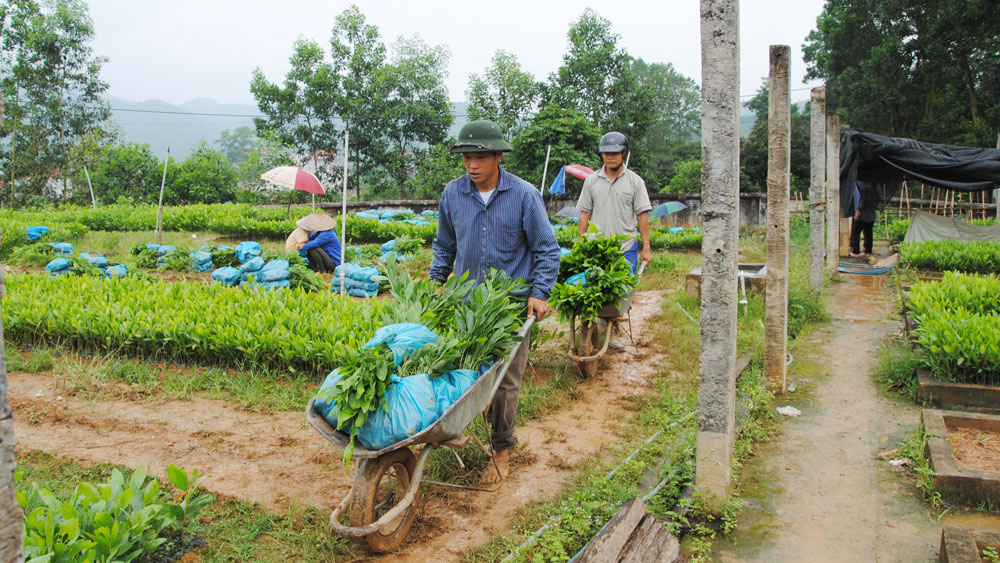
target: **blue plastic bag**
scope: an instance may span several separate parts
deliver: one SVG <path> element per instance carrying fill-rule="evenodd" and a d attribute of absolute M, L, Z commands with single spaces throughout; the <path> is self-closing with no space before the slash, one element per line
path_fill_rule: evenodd
<path fill-rule="evenodd" d="M 326 378 L 314 397 L 313 406 L 313 410 L 323 418 L 332 428 L 337 429 L 337 416 L 336 403 L 331 400 L 327 400 L 321 397 L 328 389 L 332 389 L 343 376 L 335 368 Z"/>
<path fill-rule="evenodd" d="M 203 272 L 211 270 L 214 266 L 212 262 L 212 256 L 209 252 L 203 251 L 194 251 L 189 255 L 194 263 L 195 267 L 199 272 Z"/>
<path fill-rule="evenodd" d="M 460 369 L 445 373 L 432 381 L 438 417 L 442 416 L 478 379 L 480 374 L 472 370 Z"/>
<path fill-rule="evenodd" d="M 560 259 L 565 256 L 571 254 L 571 250 L 566 248 L 560 247 Z"/>
<path fill-rule="evenodd" d="M 394 251 L 390 251 L 382 254 L 378 259 L 381 262 L 387 262 L 394 259 L 397 263 L 407 261 L 409 258 L 409 256 L 404 254 L 399 254 Z"/>
<path fill-rule="evenodd" d="M 99 268 L 106 268 L 109 264 L 106 258 L 101 254 L 79 253 L 79 259 L 88 261 L 90 264 Z"/>
<path fill-rule="evenodd" d="M 48 244 L 54 249 L 56 256 L 67 257 L 72 257 L 74 248 L 72 244 L 67 242 L 54 242 Z"/>
<path fill-rule="evenodd" d="M 55 258 L 46 265 L 45 269 L 50 272 L 50 275 L 59 275 L 64 273 L 68 273 L 71 264 L 69 259 L 65 258 Z"/>
<path fill-rule="evenodd" d="M 382 244 L 380 248 L 382 253 L 387 253 L 394 250 L 396 243 L 396 239 L 392 239 Z"/>
<path fill-rule="evenodd" d="M 287 278 L 282 280 L 266 281 L 261 281 L 259 280 L 255 283 L 258 283 L 264 287 L 270 289 L 275 289 L 286 288 L 290 287 L 290 282 Z"/>
<path fill-rule="evenodd" d="M 569 285 L 574 285 L 582 287 L 587 287 L 586 272 L 582 272 L 569 277 L 565 282 Z"/>
<path fill-rule="evenodd" d="M 121 278 L 127 276 L 127 266 L 123 264 L 118 264 L 120 265 L 108 266 L 105 270 L 105 274 L 110 278 Z"/>
<path fill-rule="evenodd" d="M 240 263 L 245 263 L 250 260 L 261 255 L 262 251 L 260 244 L 253 241 L 243 241 L 238 244 L 236 248 L 236 256 Z"/>
<path fill-rule="evenodd" d="M 49 228 L 46 226 L 28 226 L 26 230 L 27 241 L 32 241 L 37 239 L 46 234 L 47 234 Z"/>
<path fill-rule="evenodd" d="M 685 230 L 684 227 L 678 226 L 673 226 L 675 227 L 670 227 L 668 230 L 669 233 L 674 234 L 681 232 Z"/>
<path fill-rule="evenodd" d="M 220 283 L 226 286 L 234 286 L 238 284 L 240 279 L 240 272 L 238 269 L 231 267 L 223 267 L 213 271 L 211 275 L 212 281 Z"/>
<path fill-rule="evenodd" d="M 288 260 L 275 259 L 264 265 L 260 270 L 258 278 L 265 282 L 271 282 L 285 280 L 289 278 L 290 274 L 288 270 L 289 266 Z"/>
<path fill-rule="evenodd" d="M 345 285 L 346 292 L 350 296 L 362 298 L 371 298 L 377 296 L 377 291 L 372 292 L 357 288 L 353 288 L 347 289 Z M 332 288 L 335 292 L 339 291 L 339 287 Z"/>
<path fill-rule="evenodd" d="M 171 245 L 161 245 L 156 250 L 158 255 L 162 257 L 166 255 L 170 251 L 176 250 L 176 247 Z"/>
<path fill-rule="evenodd" d="M 402 378 L 397 375 L 390 376 L 392 383 L 385 396 L 388 406 L 388 412 L 381 408 L 371 413 L 358 432 L 358 439 L 364 447 L 370 450 L 379 450 L 408 438 L 431 425 L 438 417 L 432 384 L 428 376 L 423 374 Z"/>
<path fill-rule="evenodd" d="M 239 270 L 241 274 L 251 273 L 260 271 L 264 267 L 265 263 L 264 259 L 258 256 L 251 259 L 240 266 Z"/>
<path fill-rule="evenodd" d="M 394 362 L 397 367 L 414 351 L 426 344 L 437 342 L 437 335 L 424 325 L 415 323 L 401 323 L 385 326 L 377 330 L 374 335 L 362 348 L 369 349 L 381 345 L 387 346 L 393 353 Z"/>

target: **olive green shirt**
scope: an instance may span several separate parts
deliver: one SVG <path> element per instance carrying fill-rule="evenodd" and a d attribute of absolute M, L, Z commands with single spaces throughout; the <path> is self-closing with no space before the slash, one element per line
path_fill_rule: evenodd
<path fill-rule="evenodd" d="M 611 235 L 623 234 L 629 237 L 622 245 L 622 251 L 630 250 L 637 240 L 637 216 L 652 209 L 644 181 L 639 175 L 626 168 L 612 183 L 603 167 L 587 177 L 584 182 L 577 206 L 581 211 L 591 213 L 591 219 L 601 235 Z"/>

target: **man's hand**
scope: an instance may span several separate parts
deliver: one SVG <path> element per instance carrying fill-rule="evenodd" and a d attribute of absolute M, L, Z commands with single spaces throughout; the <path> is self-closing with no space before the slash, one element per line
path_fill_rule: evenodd
<path fill-rule="evenodd" d="M 859 210 L 857 210 L 854 217 L 854 220 L 859 221 L 861 217 L 861 211 Z"/>
<path fill-rule="evenodd" d="M 542 320 L 549 310 L 549 306 L 547 301 L 533 297 L 529 297 L 527 301 L 527 315 L 534 315 L 537 321 Z"/>
<path fill-rule="evenodd" d="M 652 259 L 652 254 L 650 248 L 643 248 L 641 254 L 641 263 L 647 266 L 651 263 Z"/>

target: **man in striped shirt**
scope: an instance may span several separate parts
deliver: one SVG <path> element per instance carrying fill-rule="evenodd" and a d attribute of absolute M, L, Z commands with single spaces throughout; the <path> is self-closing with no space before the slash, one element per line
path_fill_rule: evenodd
<path fill-rule="evenodd" d="M 512 151 L 496 123 L 481 120 L 467 123 L 460 132 L 458 142 L 450 151 L 462 155 L 467 174 L 449 183 L 445 188 L 439 204 L 439 227 L 434 243 L 430 278 L 443 283 L 453 271 L 458 274 L 468 271 L 470 278 L 482 281 L 493 267 L 502 270 L 514 278 L 523 278 L 529 289 L 523 294 L 514 297 L 526 298 L 526 313 L 540 319 L 548 312 L 547 300 L 557 278 L 560 252 L 540 194 L 532 185 L 500 168 L 502 153 Z M 513 360 L 490 406 L 488 416 L 495 464 L 489 467 L 483 477 L 484 484 L 497 484 L 509 474 L 509 448 L 518 442 L 513 432 L 522 377 L 526 366 L 528 346 L 523 346 Z"/>

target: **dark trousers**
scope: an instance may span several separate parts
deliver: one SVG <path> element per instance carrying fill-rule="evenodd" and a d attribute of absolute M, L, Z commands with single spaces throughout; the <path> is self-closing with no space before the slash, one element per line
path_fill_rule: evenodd
<path fill-rule="evenodd" d="M 873 230 L 874 222 L 867 222 L 859 220 L 853 220 L 852 223 L 850 238 L 850 251 L 856 254 L 860 253 L 860 247 L 861 235 L 864 234 L 864 252 L 868 254 L 872 254 L 873 238 Z"/>
<path fill-rule="evenodd" d="M 321 248 L 314 248 L 307 250 L 307 256 L 309 268 L 315 272 L 326 273 L 331 273 L 335 270 L 335 265 L 333 261 L 326 251 Z"/>
<path fill-rule="evenodd" d="M 522 345 L 520 345 L 491 403 L 487 417 L 491 429 L 490 438 L 493 451 L 502 451 L 516 444 L 517 440 L 514 434 L 514 428 L 520 391 L 524 373 L 526 368 L 530 346 L 530 329 Z"/>

